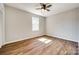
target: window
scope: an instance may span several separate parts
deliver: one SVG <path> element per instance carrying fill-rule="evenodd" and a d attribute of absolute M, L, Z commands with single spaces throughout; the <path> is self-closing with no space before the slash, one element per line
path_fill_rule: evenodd
<path fill-rule="evenodd" d="M 33 16 L 32 19 L 32 31 L 39 31 L 39 17 L 35 16 Z"/>

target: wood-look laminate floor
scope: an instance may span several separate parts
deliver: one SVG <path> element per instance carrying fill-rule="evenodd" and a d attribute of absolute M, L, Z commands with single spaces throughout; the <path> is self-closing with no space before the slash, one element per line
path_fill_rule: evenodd
<path fill-rule="evenodd" d="M 22 41 L 21 41 L 14 43 L 8 44 L 4 46 L 0 49 L 0 55 L 75 55 L 76 54 L 77 56 L 78 52 L 78 43 L 77 42 L 73 42 L 65 40 L 60 39 L 47 36 L 43 36 L 35 38 Z"/>

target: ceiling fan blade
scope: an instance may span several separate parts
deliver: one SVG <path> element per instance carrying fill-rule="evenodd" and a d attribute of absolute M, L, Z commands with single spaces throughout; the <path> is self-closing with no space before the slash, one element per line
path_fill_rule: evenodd
<path fill-rule="evenodd" d="M 45 10 L 49 11 L 51 10 L 47 9 Z"/>
<path fill-rule="evenodd" d="M 53 5 L 48 5 L 47 8 L 51 7 Z"/>

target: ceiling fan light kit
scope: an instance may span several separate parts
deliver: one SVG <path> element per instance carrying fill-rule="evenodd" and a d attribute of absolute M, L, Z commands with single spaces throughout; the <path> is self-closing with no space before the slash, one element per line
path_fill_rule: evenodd
<path fill-rule="evenodd" d="M 47 8 L 50 8 L 52 5 L 48 3 L 40 3 L 41 8 L 36 8 L 36 10 L 42 10 L 42 9 L 47 11 L 51 11 Z"/>
<path fill-rule="evenodd" d="M 41 10 L 41 12 L 44 16 L 45 14 L 45 13 L 50 11 L 50 9 L 49 9 L 52 5 L 48 3 L 40 3 L 41 8 L 40 6 L 40 8 L 36 8 L 36 10 Z"/>

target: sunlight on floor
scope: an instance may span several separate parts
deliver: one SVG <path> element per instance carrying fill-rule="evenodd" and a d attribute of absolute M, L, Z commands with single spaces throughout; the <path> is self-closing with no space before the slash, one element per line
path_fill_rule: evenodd
<path fill-rule="evenodd" d="M 42 38 L 38 39 L 38 40 L 46 44 L 51 42 L 53 40 L 50 40 L 45 38 Z"/>

